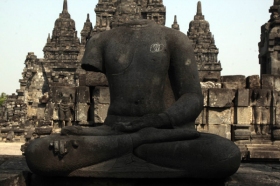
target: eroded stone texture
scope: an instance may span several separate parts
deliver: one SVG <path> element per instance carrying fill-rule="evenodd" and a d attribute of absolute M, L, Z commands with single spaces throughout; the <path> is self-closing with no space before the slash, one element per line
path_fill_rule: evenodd
<path fill-rule="evenodd" d="M 104 123 L 105 119 L 107 116 L 107 114 L 110 102 L 110 97 L 109 88 L 107 87 L 95 87 L 94 94 L 93 92 L 94 106 L 94 123 L 100 124 Z"/>
<path fill-rule="evenodd" d="M 253 120 L 253 114 L 252 107 L 237 107 L 236 120 L 236 124 L 248 125 L 252 124 Z"/>
<path fill-rule="evenodd" d="M 203 89 L 218 88 L 222 88 L 222 84 L 220 82 L 216 82 L 208 81 L 206 82 L 200 82 L 202 90 Z"/>
<path fill-rule="evenodd" d="M 233 124 L 233 110 L 230 108 L 209 108 L 208 113 L 208 122 L 206 122 L 210 125 L 215 124 Z"/>
<path fill-rule="evenodd" d="M 117 10 L 117 6 L 122 2 L 117 0 L 108 1 L 104 1 L 102 0 L 97 3 L 95 10 L 96 14 L 96 24 L 93 29 L 91 35 L 108 30 L 110 30 L 112 26 L 115 27 L 120 23 L 124 23 L 122 22 L 124 21 L 119 18 Z M 133 17 L 138 18 L 140 17 L 144 19 L 154 20 L 156 22 L 161 25 L 165 25 L 166 13 L 166 9 L 164 5 L 163 4 L 163 0 L 150 1 L 144 0 L 126 0 L 129 2 L 134 2 L 134 6 L 136 6 L 138 11 L 134 12 L 131 10 L 131 13 L 128 15 L 130 20 L 132 16 Z M 127 9 L 132 9 L 132 8 L 128 6 L 128 4 L 121 8 Z"/>
<path fill-rule="evenodd" d="M 198 131 L 201 132 L 209 133 L 218 135 L 228 139 L 231 140 L 231 125 L 229 124 L 214 124 L 212 125 L 198 125 L 197 128 Z"/>
<path fill-rule="evenodd" d="M 235 100 L 235 106 L 240 107 L 248 107 L 250 104 L 250 90 L 248 89 L 238 89 L 237 92 Z"/>
<path fill-rule="evenodd" d="M 278 11 L 280 6 L 278 2 L 279 1 L 274 1 L 274 5 L 270 7 L 269 12 L 271 13 L 271 17 L 269 21 L 261 27 L 261 40 L 259 44 L 259 60 L 261 71 L 261 75 L 265 74 L 272 75 L 280 75 L 279 64 L 279 46 L 278 39 L 280 36 L 279 29 L 280 31 L 280 20 L 279 11 Z"/>
<path fill-rule="evenodd" d="M 235 76 L 222 76 L 221 79 L 222 83 L 222 87 L 228 89 L 245 89 L 246 87 L 246 78 L 245 76 L 237 75 Z"/>
<path fill-rule="evenodd" d="M 246 79 L 246 88 L 251 89 L 257 89 L 261 88 L 260 80 L 259 75 L 251 75 L 253 76 L 248 76 Z"/>
<path fill-rule="evenodd" d="M 208 103 L 209 107 L 211 107 L 216 108 L 214 107 L 223 108 L 229 108 L 233 106 L 233 102 L 235 97 L 235 91 L 230 89 L 209 89 L 209 98 Z"/>
<path fill-rule="evenodd" d="M 97 72 L 87 72 L 86 75 L 86 85 L 89 86 L 93 87 L 98 86 L 108 86 L 108 82 L 106 77 L 103 73 Z"/>
<path fill-rule="evenodd" d="M 189 38 L 193 43 L 196 61 L 198 68 L 200 79 L 200 81 L 210 81 L 219 82 L 220 80 L 220 76 L 221 70 L 222 70 L 220 61 L 218 61 L 218 55 L 219 51 L 215 44 L 215 42 L 214 37 L 210 31 L 210 27 L 209 22 L 206 21 L 203 14 L 202 13 L 202 7 L 201 2 L 198 2 L 197 8 L 197 12 L 195 16 L 193 21 L 190 22 L 189 30 L 188 30 L 187 34 Z"/>

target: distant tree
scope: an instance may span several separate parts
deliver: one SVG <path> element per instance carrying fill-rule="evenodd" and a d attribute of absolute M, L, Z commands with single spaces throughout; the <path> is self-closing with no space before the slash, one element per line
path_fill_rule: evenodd
<path fill-rule="evenodd" d="M 1 107 L 3 103 L 7 98 L 7 97 L 6 93 L 2 92 L 0 96 L 0 105 Z"/>

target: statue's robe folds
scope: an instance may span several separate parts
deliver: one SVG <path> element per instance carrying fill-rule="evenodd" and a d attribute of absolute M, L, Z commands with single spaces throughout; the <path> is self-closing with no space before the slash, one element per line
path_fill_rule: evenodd
<path fill-rule="evenodd" d="M 237 146 L 231 141 L 215 135 L 195 132 L 194 121 L 201 111 L 203 106 L 203 102 L 197 69 L 191 44 L 186 35 L 178 31 L 161 26 L 147 20 L 133 21 L 115 29 L 94 35 L 88 42 L 82 63 L 82 67 L 87 70 L 105 73 L 109 83 L 111 103 L 108 112 L 108 116 L 103 127 L 99 128 L 79 129 L 64 131 L 69 136 L 53 136 L 35 140 L 27 147 L 26 152 L 27 163 L 33 172 L 44 175 L 75 175 L 81 168 L 85 171 L 90 170 L 90 175 L 96 177 L 139 178 L 147 177 L 152 178 L 184 177 L 193 178 L 223 178 L 234 174 L 240 166 L 240 152 Z M 170 107 L 166 107 L 164 97 L 166 86 L 166 79 L 169 79 L 173 92 L 176 101 Z M 121 125 L 125 129 L 135 129 L 130 131 L 116 132 L 112 129 L 117 129 Z"/>

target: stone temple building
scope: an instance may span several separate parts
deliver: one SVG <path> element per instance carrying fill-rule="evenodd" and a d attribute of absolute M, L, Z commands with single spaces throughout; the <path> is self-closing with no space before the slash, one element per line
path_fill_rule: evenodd
<path fill-rule="evenodd" d="M 218 82 L 220 81 L 221 71 L 222 70 L 220 61 L 218 61 L 218 55 L 219 51 L 215 44 L 215 42 L 214 37 L 210 31 L 210 27 L 209 22 L 206 21 L 203 14 L 202 13 L 202 7 L 201 2 L 198 2 L 197 10 L 197 14 L 194 16 L 194 20 L 190 22 L 189 26 L 189 30 L 187 34 L 189 38 L 193 43 L 194 51 L 197 64 L 199 73 L 200 81 L 205 82 L 209 81 Z"/>
<path fill-rule="evenodd" d="M 162 0 L 100 0 L 96 6 L 96 23 L 92 23 L 88 14 L 79 38 L 76 30 L 75 22 L 68 11 L 67 0 L 63 1 L 63 9 L 55 23 L 52 33 L 48 35 L 44 49 L 44 59 L 39 59 L 34 53 L 29 52 L 25 61 L 25 65 L 17 94 L 10 95 L 0 110 L 0 142 L 15 141 L 25 142 L 31 139 L 59 132 L 62 126 L 71 125 L 91 126 L 102 125 L 106 116 L 110 101 L 108 83 L 104 74 L 84 71 L 80 66 L 87 40 L 94 34 L 112 29 L 124 21 L 118 15 L 118 6 L 121 2 L 131 2 L 137 7 L 137 11 L 127 15 L 131 17 L 140 17 L 152 20 L 161 25 L 165 25 L 166 9 Z M 216 134 L 234 141 L 240 148 L 243 159 L 256 159 L 260 158 L 279 159 L 280 135 L 280 73 L 279 42 L 280 18 L 279 14 L 280 0 L 275 0 L 273 5 L 270 9 L 271 19 L 261 27 L 261 40 L 259 44 L 260 52 L 260 75 L 246 76 L 221 76 L 221 64 L 218 59 L 219 51 L 215 44 L 214 36 L 210 31 L 210 24 L 206 21 L 202 12 L 202 4 L 198 1 L 197 12 L 190 24 L 189 29 L 186 33 L 193 45 L 204 97 L 204 108 L 196 122 L 196 127 L 198 131 Z M 172 28 L 179 31 L 180 27 L 175 16 Z M 128 6 L 125 3 L 121 6 Z"/>

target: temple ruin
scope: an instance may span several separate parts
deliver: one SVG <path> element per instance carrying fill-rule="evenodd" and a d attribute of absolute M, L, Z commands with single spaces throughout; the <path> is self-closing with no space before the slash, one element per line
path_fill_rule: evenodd
<path fill-rule="evenodd" d="M 19 142 L 24 142 L 34 138 L 59 132 L 61 127 L 72 125 L 92 126 L 101 125 L 106 117 L 110 101 L 108 83 L 104 75 L 96 72 L 87 72 L 81 69 L 80 64 L 84 53 L 86 41 L 96 33 L 111 29 L 123 20 L 118 19 L 117 7 L 121 0 L 100 0 L 96 6 L 96 22 L 94 27 L 88 14 L 79 39 L 74 22 L 68 11 L 67 0 L 63 1 L 63 9 L 55 23 L 52 34 L 48 35 L 46 44 L 43 49 L 45 58 L 39 59 L 34 53 L 29 52 L 25 61 L 25 65 L 20 82 L 20 88 L 16 90 L 17 94 L 10 95 L 6 101 L 0 109 L 0 142 L 14 141 Z M 280 143 L 280 101 L 280 60 L 279 56 L 280 20 L 279 10 L 280 2 L 276 0 L 270 9 L 271 19 L 261 27 L 261 40 L 259 44 L 260 74 L 247 77 L 243 76 L 221 76 L 222 67 L 218 57 L 219 50 L 215 44 L 214 36 L 210 31 L 210 24 L 205 20 L 202 10 L 202 3 L 198 2 L 196 15 L 190 23 L 187 35 L 193 44 L 197 64 L 204 96 L 204 109 L 196 121 L 197 131 L 213 133 L 234 141 L 241 149 L 243 159 L 265 158 L 274 159 L 280 159 L 279 147 Z M 166 9 L 162 0 L 125 0 L 134 1 L 138 11 L 130 16 L 140 16 L 154 21 L 161 25 L 165 25 Z M 172 29 L 180 30 L 176 15 L 172 26 Z M 94 117 L 90 118 L 88 113 L 94 113 Z"/>

